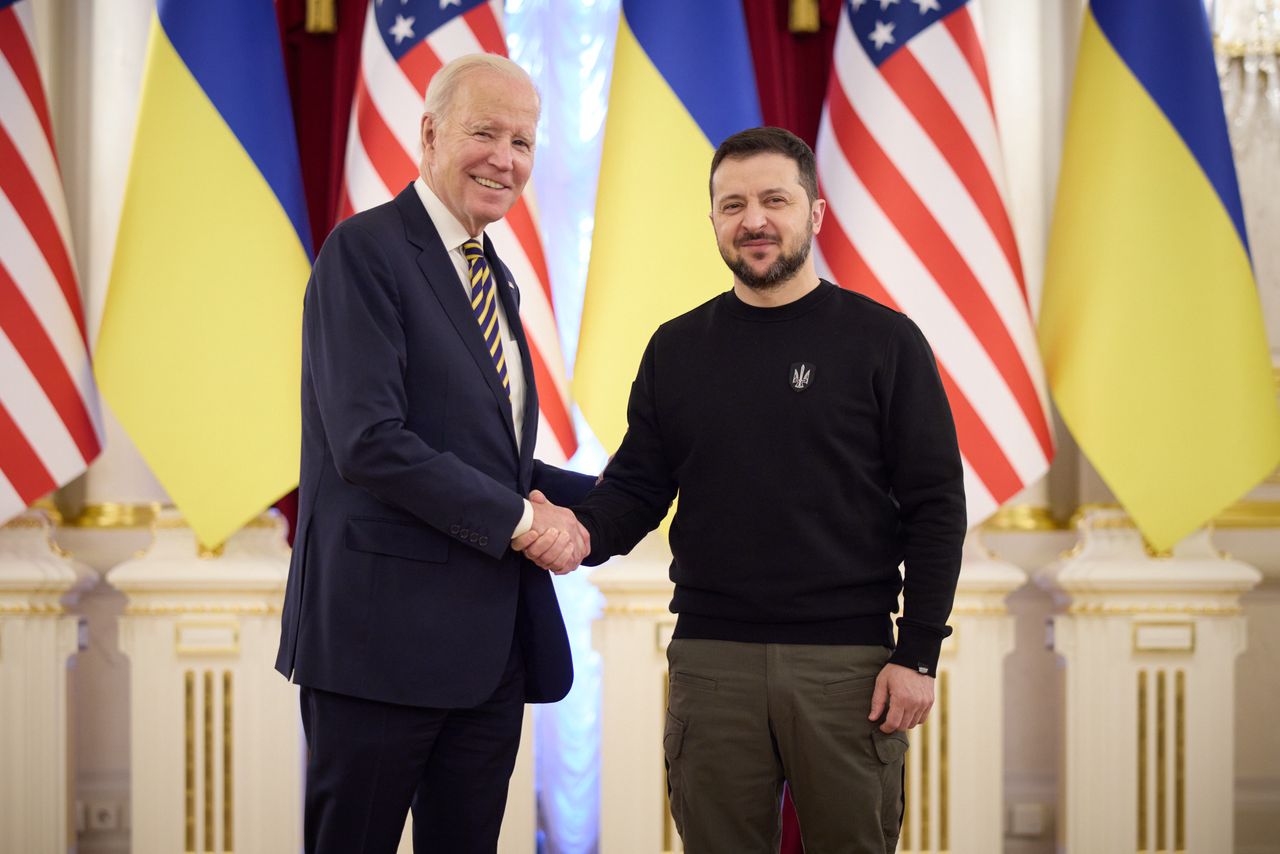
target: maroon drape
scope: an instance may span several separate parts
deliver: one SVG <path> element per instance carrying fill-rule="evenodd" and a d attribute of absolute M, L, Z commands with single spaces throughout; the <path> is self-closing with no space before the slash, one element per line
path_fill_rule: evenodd
<path fill-rule="evenodd" d="M 798 135 L 812 146 L 815 142 L 825 96 L 835 33 L 839 18 L 841 0 L 820 0 L 820 31 L 812 34 L 792 34 L 788 27 L 788 14 L 791 0 L 743 0 L 743 8 L 755 68 L 758 92 L 765 124 L 784 128 Z"/>
<path fill-rule="evenodd" d="M 349 119 L 359 59 L 359 48 L 369 0 L 335 0 L 337 30 L 330 34 L 316 34 L 305 32 L 306 0 L 277 0 L 276 9 L 299 149 L 302 176 L 311 230 L 313 252 L 317 251 L 334 225 L 338 204 Z M 288 521 L 291 543 L 297 515 L 297 494 L 295 490 L 275 504 Z"/>

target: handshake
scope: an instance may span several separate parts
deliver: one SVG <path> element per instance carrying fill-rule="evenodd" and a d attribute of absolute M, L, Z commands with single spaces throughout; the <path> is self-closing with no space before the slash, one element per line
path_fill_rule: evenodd
<path fill-rule="evenodd" d="M 570 509 L 550 503 L 541 491 L 533 489 L 528 498 L 533 508 L 533 522 L 530 530 L 512 540 L 512 548 L 523 553 L 538 566 L 558 575 L 568 574 L 578 567 L 590 551 L 590 535 Z"/>

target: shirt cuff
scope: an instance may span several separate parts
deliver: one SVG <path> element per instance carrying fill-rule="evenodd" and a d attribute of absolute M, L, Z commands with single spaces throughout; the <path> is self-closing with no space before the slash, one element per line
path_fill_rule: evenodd
<path fill-rule="evenodd" d="M 523 499 L 524 509 L 521 517 L 512 533 L 511 538 L 513 540 L 523 535 L 532 529 L 533 519 L 533 508 L 531 502 L 527 499 Z"/>

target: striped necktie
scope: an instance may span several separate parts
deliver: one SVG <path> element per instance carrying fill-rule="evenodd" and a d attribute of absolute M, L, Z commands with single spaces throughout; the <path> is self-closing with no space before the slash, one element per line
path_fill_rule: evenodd
<path fill-rule="evenodd" d="M 497 297 L 493 276 L 479 240 L 471 239 L 462 244 L 463 253 L 468 264 L 471 288 L 471 305 L 502 385 L 510 398 L 510 388 L 505 359 L 501 342 L 500 327 L 497 318 Z"/>

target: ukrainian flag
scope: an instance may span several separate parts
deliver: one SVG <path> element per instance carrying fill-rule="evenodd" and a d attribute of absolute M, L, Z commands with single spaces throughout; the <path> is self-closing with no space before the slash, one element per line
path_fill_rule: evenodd
<path fill-rule="evenodd" d="M 95 369 L 104 398 L 204 545 L 215 546 L 297 483 L 300 438 L 300 332 L 302 300 L 310 265 L 309 228 L 275 14 L 270 0 L 160 0 L 152 24 L 134 146 L 109 288 L 95 355 Z"/>
<path fill-rule="evenodd" d="M 1280 418 L 1204 6 L 1201 0 L 1093 0 L 1085 15 L 1048 257 L 1040 329 L 1049 381 L 1063 419 L 1090 460 L 1154 546 L 1166 549 L 1233 502 L 1275 468 L 1280 457 Z"/>
<path fill-rule="evenodd" d="M 607 449 L 616 448 L 625 432 L 628 391 L 648 339 L 659 324 L 730 288 L 732 278 L 717 250 L 709 213 L 708 171 L 714 150 L 726 137 L 762 122 L 743 13 L 739 0 L 624 0 L 620 17 L 602 155 L 594 230 L 573 391 L 593 430 Z"/>

